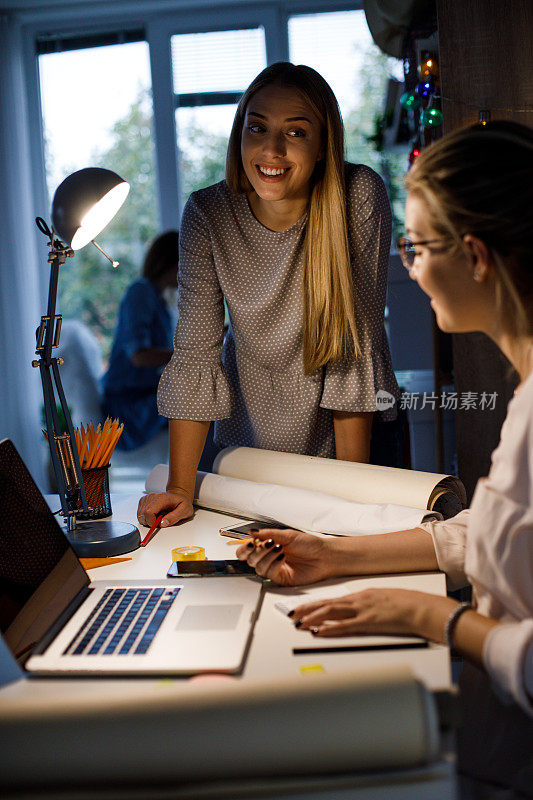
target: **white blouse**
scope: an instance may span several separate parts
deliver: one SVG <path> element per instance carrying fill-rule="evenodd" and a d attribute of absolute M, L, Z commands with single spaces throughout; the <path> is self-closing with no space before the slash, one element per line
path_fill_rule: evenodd
<path fill-rule="evenodd" d="M 502 624 L 492 629 L 485 640 L 483 655 L 484 665 L 500 695 L 511 697 L 533 718 L 533 372 L 520 387 L 509 404 L 507 417 L 502 427 L 500 443 L 492 455 L 492 464 L 488 477 L 478 480 L 471 508 L 444 522 L 428 522 L 419 526 L 432 534 L 439 568 L 447 574 L 449 589 L 455 589 L 470 583 L 473 589 L 474 604 L 479 613 L 499 620 Z"/>

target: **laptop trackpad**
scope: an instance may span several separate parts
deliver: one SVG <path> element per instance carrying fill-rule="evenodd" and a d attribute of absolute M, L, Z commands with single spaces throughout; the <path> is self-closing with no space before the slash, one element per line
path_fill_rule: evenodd
<path fill-rule="evenodd" d="M 243 606 L 238 604 L 230 605 L 219 604 L 215 605 L 187 605 L 175 630 L 181 631 L 208 630 L 233 630 L 236 628 Z"/>

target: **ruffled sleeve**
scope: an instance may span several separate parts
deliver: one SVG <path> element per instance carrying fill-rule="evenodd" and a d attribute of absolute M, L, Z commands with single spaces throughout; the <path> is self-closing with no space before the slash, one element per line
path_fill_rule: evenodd
<path fill-rule="evenodd" d="M 232 408 L 232 391 L 221 360 L 224 332 L 224 312 L 223 297 L 215 268 L 208 225 L 204 214 L 193 193 L 187 203 L 183 215 L 180 236 L 180 255 L 178 281 L 178 321 L 174 337 L 174 352 L 160 379 L 157 398 L 159 414 L 168 418 L 198 420 L 215 420 L 230 417 Z"/>
<path fill-rule="evenodd" d="M 320 405 L 331 410 L 354 412 L 383 411 L 384 420 L 396 419 L 396 403 L 400 395 L 392 366 L 390 352 L 384 326 L 384 315 L 391 234 L 391 212 L 384 184 L 379 175 L 364 165 L 347 165 L 346 187 L 348 232 L 354 284 L 355 316 L 361 352 L 358 357 L 327 365 L 325 369 L 324 387 Z"/>

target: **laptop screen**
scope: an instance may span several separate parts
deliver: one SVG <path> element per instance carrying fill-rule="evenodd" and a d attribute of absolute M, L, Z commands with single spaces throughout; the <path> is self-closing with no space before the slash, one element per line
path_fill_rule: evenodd
<path fill-rule="evenodd" d="M 16 659 L 29 655 L 32 648 L 44 635 L 83 587 L 89 583 L 87 575 L 12 442 L 5 438 L 0 444 L 0 630 Z"/>

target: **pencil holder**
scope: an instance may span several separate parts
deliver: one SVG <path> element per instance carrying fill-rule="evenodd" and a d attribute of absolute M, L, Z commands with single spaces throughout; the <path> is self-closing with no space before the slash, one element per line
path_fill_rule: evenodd
<path fill-rule="evenodd" d="M 81 498 L 78 503 L 79 512 L 76 513 L 76 517 L 82 520 L 108 517 L 112 514 L 109 485 L 109 463 L 107 466 L 92 468 L 81 468 L 82 476 L 86 494 L 87 504 L 90 510 L 86 512 L 82 509 Z"/>

